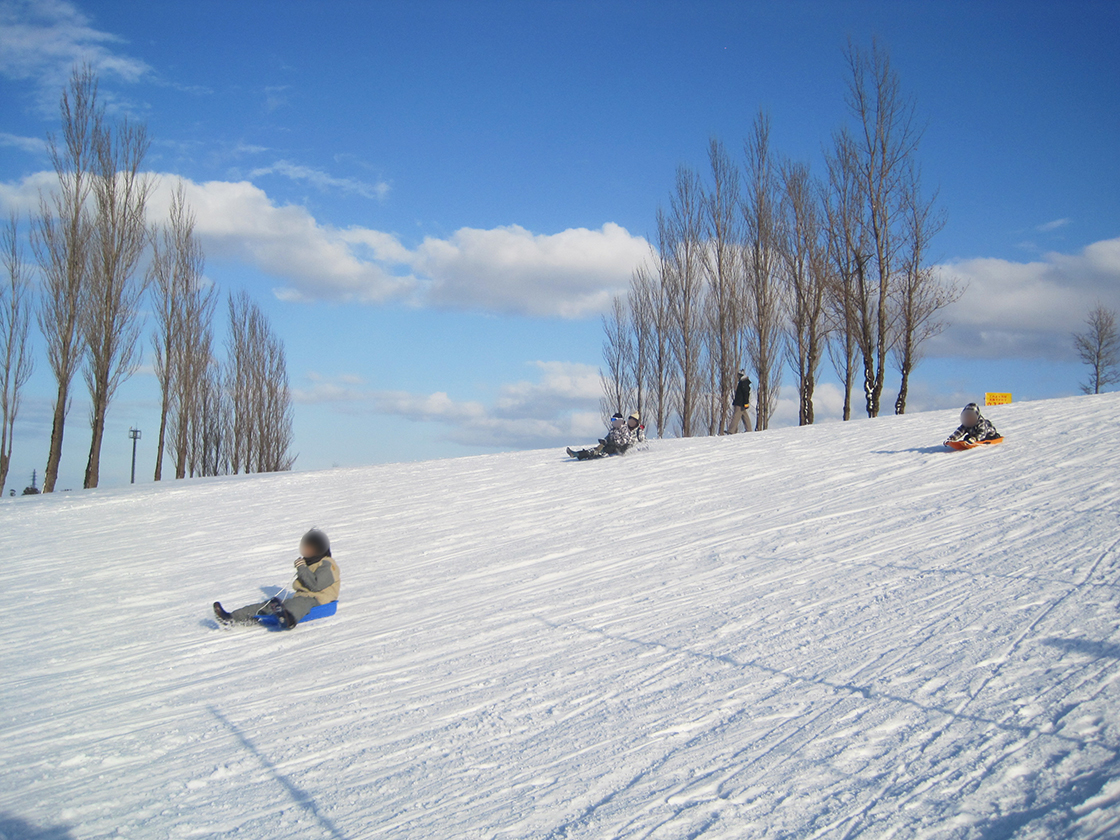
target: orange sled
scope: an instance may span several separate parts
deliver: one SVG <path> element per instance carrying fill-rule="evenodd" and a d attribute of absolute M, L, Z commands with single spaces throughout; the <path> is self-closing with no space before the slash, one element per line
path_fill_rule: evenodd
<path fill-rule="evenodd" d="M 1003 437 L 993 438 L 993 439 L 970 443 L 963 441 L 945 441 L 944 444 L 947 448 L 958 451 L 962 451 L 984 446 L 997 445 L 1004 441 Z"/>

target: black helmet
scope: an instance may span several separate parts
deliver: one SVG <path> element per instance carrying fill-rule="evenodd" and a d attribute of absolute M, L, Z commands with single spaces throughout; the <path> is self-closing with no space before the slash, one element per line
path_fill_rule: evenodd
<path fill-rule="evenodd" d="M 311 556 L 317 557 L 330 556 L 331 554 L 330 541 L 326 534 L 317 528 L 313 528 L 305 533 L 301 539 L 301 546 L 310 546 L 312 550 Z"/>

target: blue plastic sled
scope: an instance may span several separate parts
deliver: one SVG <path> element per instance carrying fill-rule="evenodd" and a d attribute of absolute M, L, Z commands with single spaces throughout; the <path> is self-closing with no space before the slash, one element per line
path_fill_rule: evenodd
<path fill-rule="evenodd" d="M 316 619 L 335 615 L 337 610 L 337 600 L 324 604 L 319 604 L 312 608 L 304 618 L 300 620 L 299 625 Z M 272 615 L 263 615 L 257 617 L 258 623 L 270 631 L 279 631 L 282 629 L 276 616 Z"/>

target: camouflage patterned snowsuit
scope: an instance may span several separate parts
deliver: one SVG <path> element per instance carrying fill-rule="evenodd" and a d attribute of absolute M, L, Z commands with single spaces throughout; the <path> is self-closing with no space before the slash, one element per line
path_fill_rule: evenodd
<path fill-rule="evenodd" d="M 967 442 L 976 442 L 990 440 L 1000 437 L 994 425 L 981 415 L 978 421 L 974 426 L 960 425 L 957 430 L 950 435 L 947 442 L 963 440 Z"/>
<path fill-rule="evenodd" d="M 620 427 L 610 429 L 606 437 L 600 440 L 599 445 L 593 448 L 579 451 L 574 455 L 580 460 L 584 460 L 612 455 L 624 454 L 634 441 L 633 433 L 624 422 Z"/>

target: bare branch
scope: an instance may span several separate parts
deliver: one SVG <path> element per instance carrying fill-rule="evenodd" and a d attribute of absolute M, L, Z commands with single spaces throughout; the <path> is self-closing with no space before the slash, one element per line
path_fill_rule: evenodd
<path fill-rule="evenodd" d="M 2 245 L 5 280 L 0 287 L 0 491 L 4 487 L 10 466 L 13 448 L 14 428 L 21 401 L 21 391 L 33 372 L 34 364 L 28 340 L 30 313 L 32 305 L 30 284 L 18 235 L 18 218 L 13 214 L 3 229 Z"/>
<path fill-rule="evenodd" d="M 782 201 L 781 248 L 788 301 L 787 357 L 798 379 L 799 401 L 799 426 L 814 423 L 813 397 L 825 338 L 825 294 L 828 281 L 827 250 L 818 203 L 819 188 L 812 182 L 807 165 L 788 162 L 782 166 Z"/>
<path fill-rule="evenodd" d="M 39 196 L 39 212 L 32 225 L 32 244 L 43 280 L 43 291 L 36 317 L 45 339 L 47 356 L 56 384 L 50 447 L 42 488 L 45 494 L 54 491 L 61 457 L 66 418 L 71 404 L 70 388 L 75 374 L 83 362 L 85 351 L 82 333 L 84 295 L 90 272 L 90 246 L 93 228 L 88 204 L 93 186 L 96 138 L 101 134 L 102 110 L 97 101 L 97 81 L 91 68 L 86 65 L 75 70 L 60 102 L 62 143 L 53 135 L 48 137 L 48 149 L 58 182 L 56 190 Z"/>
<path fill-rule="evenodd" d="M 961 297 L 965 289 L 954 281 L 943 279 L 928 264 L 929 241 L 944 227 L 944 216 L 935 210 L 936 195 L 925 199 L 921 194 L 920 173 L 915 165 L 911 165 L 908 181 L 903 189 L 900 208 L 904 221 L 905 244 L 898 277 L 891 292 L 895 313 L 895 335 L 892 352 L 895 365 L 901 374 L 901 382 L 895 406 L 895 414 L 905 414 L 909 376 L 922 357 L 922 347 L 927 340 L 941 333 L 947 325 L 938 314 Z"/>
<path fill-rule="evenodd" d="M 878 416 L 887 356 L 894 336 L 890 302 L 896 277 L 899 251 L 906 239 L 905 226 L 899 219 L 914 156 L 922 133 L 916 124 L 913 102 L 902 95 L 900 83 L 886 51 L 875 41 L 869 54 L 850 43 L 845 55 L 849 71 L 847 105 L 855 123 L 854 131 L 838 134 L 836 156 L 840 166 L 851 168 L 850 179 L 859 195 L 859 227 L 870 250 L 852 257 L 856 264 L 856 303 L 859 321 L 857 333 L 864 364 L 864 391 L 868 417 Z"/>
<path fill-rule="evenodd" d="M 273 333 L 262 311 L 253 303 L 244 291 L 229 298 L 230 324 L 226 376 L 226 391 L 229 401 L 229 439 L 227 447 L 230 469 L 234 473 L 269 472 L 289 470 L 296 459 L 290 453 L 293 417 L 283 343 Z"/>
<path fill-rule="evenodd" d="M 781 359 L 785 303 L 780 282 L 779 223 L 777 201 L 777 179 L 769 142 L 770 118 L 760 113 L 756 118 L 753 131 L 745 146 L 747 160 L 746 193 L 743 208 L 745 227 L 745 343 L 758 380 L 756 403 L 756 430 L 767 429 L 779 395 L 781 379 Z"/>
<path fill-rule="evenodd" d="M 93 135 L 94 171 L 92 194 L 95 209 L 90 250 L 90 269 L 83 302 L 81 328 L 87 351 L 84 375 L 91 397 L 90 417 L 92 437 L 84 484 L 87 489 L 98 486 L 101 448 L 107 410 L 119 386 L 135 372 L 140 358 L 140 303 L 150 277 L 137 275 L 136 269 L 150 238 L 144 209 L 153 186 L 152 179 L 140 170 L 149 145 L 145 127 L 123 119 L 114 129 L 102 128 Z"/>
<path fill-rule="evenodd" d="M 616 412 L 629 411 L 635 389 L 634 349 L 629 327 L 631 322 L 625 299 L 616 295 L 612 300 L 611 311 L 602 318 L 605 335 L 603 349 L 605 368 L 599 371 L 604 393 L 601 399 L 601 409 L 605 420 Z"/>
<path fill-rule="evenodd" d="M 1082 391 L 1087 394 L 1098 394 L 1109 385 L 1120 382 L 1120 334 L 1117 329 L 1117 313 L 1113 310 L 1107 309 L 1099 302 L 1086 318 L 1087 331 L 1080 333 L 1075 333 L 1073 337 L 1078 357 L 1090 368 L 1089 381 L 1080 385 Z"/>

